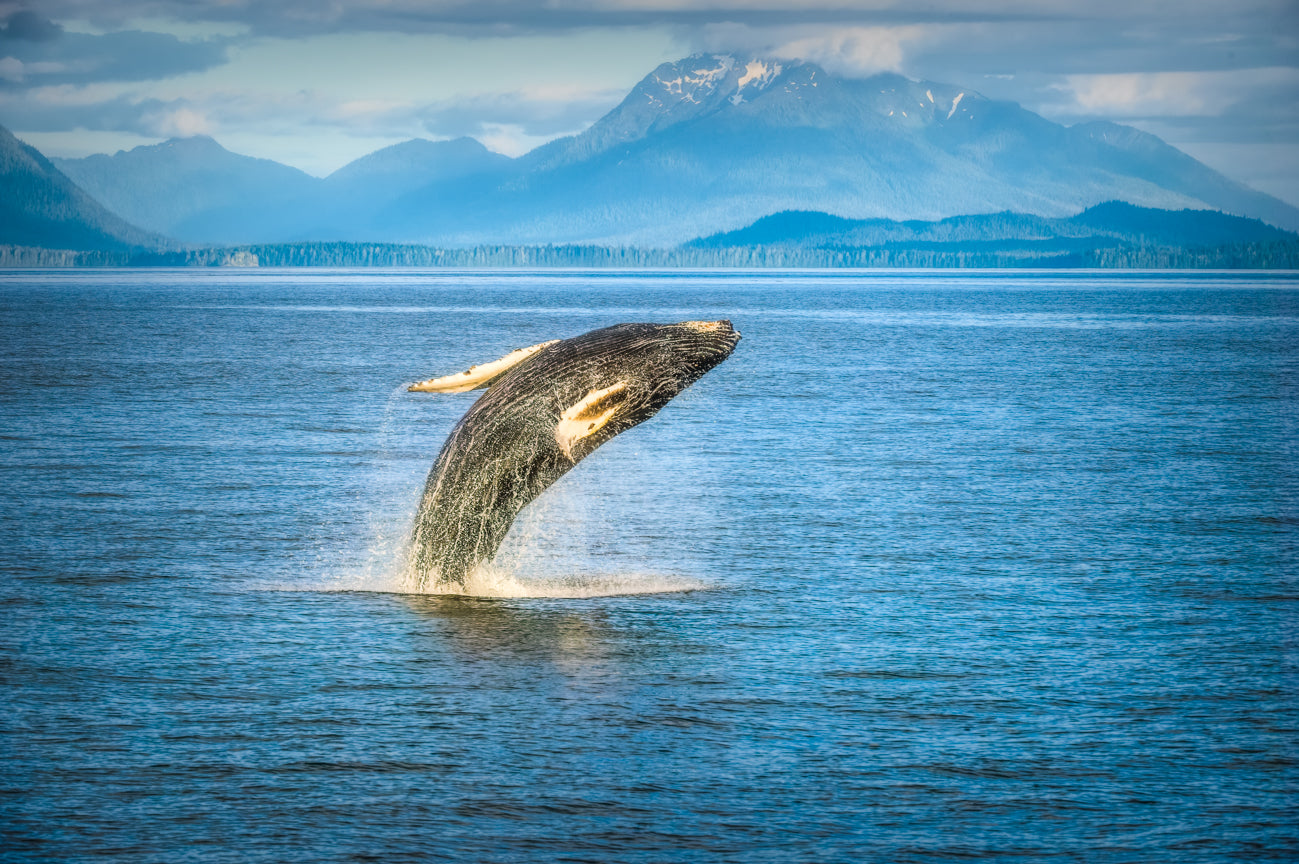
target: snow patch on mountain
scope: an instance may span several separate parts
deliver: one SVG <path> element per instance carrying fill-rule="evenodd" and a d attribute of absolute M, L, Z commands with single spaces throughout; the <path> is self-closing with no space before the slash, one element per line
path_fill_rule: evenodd
<path fill-rule="evenodd" d="M 700 104 L 700 98 L 715 91 L 720 83 L 724 82 L 735 65 L 735 59 L 727 54 L 712 57 L 719 64 L 711 68 L 694 68 L 679 74 L 673 78 L 665 78 L 655 73 L 655 79 L 669 96 L 675 96 L 680 101 L 685 101 L 695 104 Z"/>
<path fill-rule="evenodd" d="M 757 89 L 762 89 L 769 85 L 773 79 L 781 73 L 782 69 L 781 65 L 777 63 L 768 64 L 754 59 L 746 64 L 745 73 L 737 82 L 737 89 L 742 89 L 752 82 L 756 82 Z"/>

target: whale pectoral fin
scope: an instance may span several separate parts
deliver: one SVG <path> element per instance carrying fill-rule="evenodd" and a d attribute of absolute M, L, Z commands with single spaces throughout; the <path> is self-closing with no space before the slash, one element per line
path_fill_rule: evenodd
<path fill-rule="evenodd" d="M 497 360 L 473 366 L 463 372 L 419 382 L 408 387 L 408 392 L 426 392 L 457 393 L 486 388 L 511 369 L 545 348 L 561 340 L 552 340 L 516 350 Z"/>
<path fill-rule="evenodd" d="M 590 391 L 586 396 L 563 412 L 555 429 L 555 438 L 560 448 L 569 459 L 576 462 L 572 451 L 575 444 L 596 433 L 607 424 L 628 401 L 630 394 L 628 381 L 621 381 L 609 387 Z"/>

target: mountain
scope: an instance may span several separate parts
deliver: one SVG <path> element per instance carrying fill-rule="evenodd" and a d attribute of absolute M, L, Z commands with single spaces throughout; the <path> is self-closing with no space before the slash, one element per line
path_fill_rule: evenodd
<path fill-rule="evenodd" d="M 699 54 L 655 69 L 614 109 L 580 134 L 554 141 L 511 161 L 467 139 L 445 142 L 411 141 L 368 155 L 321 181 L 281 165 L 229 154 L 209 139 L 186 139 L 106 157 L 61 161 L 60 167 L 120 215 L 188 240 L 223 243 L 322 240 L 429 243 L 439 245 L 584 243 L 674 246 L 693 238 L 740 228 L 765 215 L 790 210 L 818 211 L 849 219 L 940 220 L 957 215 L 1012 211 L 1059 219 L 1112 199 L 1150 208 L 1218 210 L 1299 229 L 1299 209 L 1229 179 L 1151 135 L 1108 122 L 1064 127 L 1012 103 L 993 101 L 968 88 L 886 74 L 858 80 L 832 76 L 813 63 Z"/>
<path fill-rule="evenodd" d="M 1078 232 L 1090 231 L 1096 236 L 1110 236 L 1129 239 L 1135 244 L 1190 247 L 1247 243 L 1293 242 L 1299 239 L 1295 232 L 1282 230 L 1261 220 L 1235 216 L 1215 211 L 1191 210 L 1172 212 L 1137 207 L 1121 202 L 1105 202 L 1059 223 L 1077 227 Z"/>
<path fill-rule="evenodd" d="M 427 208 L 432 201 L 445 210 L 451 210 L 464 191 L 492 186 L 514 172 L 514 159 L 490 151 L 475 139 L 464 137 L 448 141 L 411 140 L 379 150 L 345 165 L 326 178 L 323 184 L 329 215 L 318 216 L 315 223 L 308 231 L 312 236 L 333 239 L 386 237 L 392 234 L 391 229 L 375 228 L 375 217 L 386 208 L 385 220 L 391 223 L 398 208 L 393 203 L 414 189 L 422 190 L 422 196 L 414 200 L 419 209 Z"/>
<path fill-rule="evenodd" d="M 1257 217 L 1285 227 L 1299 227 L 1299 209 L 1230 180 L 1149 134 L 1105 122 L 1065 128 L 1011 103 L 992 101 L 967 88 L 886 74 L 858 80 L 833 77 L 815 64 L 709 55 L 661 65 L 635 87 L 621 104 L 580 135 L 554 141 L 520 158 L 518 172 L 506 182 L 456 198 L 463 205 L 453 212 L 439 208 L 431 188 L 409 193 L 382 223 L 389 236 L 412 241 L 450 243 L 518 243 L 583 242 L 670 245 L 723 229 L 740 227 L 763 215 L 793 209 L 822 211 L 848 218 L 939 219 L 958 214 L 1016 211 L 1061 217 L 1110 199 L 1163 209 L 1208 208 Z"/>
<path fill-rule="evenodd" d="M 475 139 L 463 137 L 453 140 L 436 142 L 423 139 L 414 139 L 384 148 L 354 161 L 337 170 L 325 180 L 328 185 L 339 190 L 346 190 L 354 194 L 363 191 L 385 198 L 394 198 L 411 188 L 467 176 L 499 174 L 508 170 L 513 161 L 508 157 L 492 152 Z"/>
<path fill-rule="evenodd" d="M 111 213 L 75 184 L 36 150 L 15 138 L 7 129 L 0 129 L 0 245 L 72 250 L 127 250 L 164 247 L 168 242 L 163 238 L 142 230 Z"/>
<path fill-rule="evenodd" d="M 850 220 L 819 212 L 785 211 L 758 220 L 742 229 L 715 234 L 683 244 L 689 249 L 718 249 L 762 247 L 807 250 L 871 248 L 948 250 L 953 251 L 993 246 L 1005 251 L 1031 249 L 1036 253 L 1104 248 L 1168 248 L 1185 249 L 1240 246 L 1246 244 L 1299 243 L 1299 236 L 1257 220 L 1204 210 L 1166 211 L 1114 201 L 1097 205 L 1075 215 L 1058 219 L 1012 212 L 953 217 L 938 221 Z"/>
<path fill-rule="evenodd" d="M 937 221 L 851 220 L 819 212 L 789 211 L 762 218 L 744 229 L 710 236 L 673 248 L 617 247 L 594 245 L 485 245 L 456 249 L 407 244 L 310 242 L 183 250 L 137 262 L 173 266 L 207 266 L 218 265 L 360 267 L 572 267 L 595 268 L 753 267 L 1102 268 L 1217 269 L 1299 269 L 1299 236 L 1255 220 L 1204 210 L 1165 211 L 1109 201 L 1073 216 L 1059 219 L 1010 212 L 961 216 Z"/>
<path fill-rule="evenodd" d="M 1085 139 L 1084 154 L 1093 154 L 1101 168 L 1119 175 L 1139 177 L 1160 187 L 1183 195 L 1214 209 L 1258 219 L 1289 230 L 1299 230 L 1299 209 L 1278 199 L 1231 180 L 1155 136 L 1130 127 L 1108 122 L 1093 122 L 1070 127 L 1069 131 L 1075 139 Z"/>
<path fill-rule="evenodd" d="M 52 160 L 57 167 L 118 215 L 144 227 L 188 242 L 235 243 L 269 239 L 284 240 L 299 239 L 302 219 L 320 206 L 319 179 L 274 161 L 233 154 L 208 136 L 194 136 L 107 155 Z"/>
<path fill-rule="evenodd" d="M 374 152 L 343 167 L 323 180 L 277 162 L 231 153 L 208 136 L 194 136 L 107 155 L 53 160 L 62 170 L 117 213 L 144 226 L 189 242 L 225 244 L 372 237 L 369 221 L 375 212 L 411 189 L 466 177 L 499 176 L 513 161 L 468 138 L 439 142 L 415 139 Z"/>

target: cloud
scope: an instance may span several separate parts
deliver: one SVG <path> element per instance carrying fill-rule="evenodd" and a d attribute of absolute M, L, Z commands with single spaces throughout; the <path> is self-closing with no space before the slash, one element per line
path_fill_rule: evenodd
<path fill-rule="evenodd" d="M 783 0 L 550 0 L 278 0 L 272 3 L 232 0 L 42 0 L 43 11 L 57 20 L 87 21 L 109 32 L 97 37 L 68 33 L 49 44 L 68 42 L 69 37 L 123 41 L 122 46 L 85 44 L 41 58 L 0 48 L 20 61 L 43 59 L 65 62 L 64 74 L 24 79 L 28 84 L 74 80 L 78 70 L 90 80 L 147 80 L 209 68 L 226 61 L 225 46 L 269 35 L 288 42 L 322 34 L 398 33 L 490 37 L 662 28 L 675 34 L 684 55 L 696 51 L 734 50 L 816 62 L 839 74 L 862 75 L 884 70 L 968 84 L 988 74 L 1018 76 L 1021 83 L 1044 88 L 1043 75 L 1194 71 L 1296 65 L 1294 33 L 1299 32 L 1299 4 L 1284 0 L 1100 0 L 1085 5 L 1074 0 L 936 0 L 919 5 L 887 0 L 811 0 L 794 4 Z M 125 33 L 142 21 L 161 22 L 238 28 L 244 36 L 196 41 L 154 31 L 155 43 L 125 44 Z M 29 11 L 10 16 L 18 31 L 48 34 L 59 26 Z M 69 52 L 94 63 L 92 70 L 70 63 Z M 1024 98 L 1024 87 L 1007 88 L 1007 98 Z"/>
<path fill-rule="evenodd" d="M 1282 102 L 1291 105 L 1299 94 L 1299 70 L 1288 68 L 1264 68 L 1218 72 L 1176 72 L 1069 75 L 1057 88 L 1069 99 L 1060 108 L 1078 113 L 1120 117 L 1221 116 L 1244 102 Z"/>
<path fill-rule="evenodd" d="M 1067 91 L 1073 100 L 1073 106 L 1081 113 L 1117 116 L 1182 115 L 1210 115 L 1220 113 L 1226 105 L 1222 100 L 1223 94 L 1212 94 L 1200 85 L 1204 77 L 1203 73 L 1164 72 L 1160 73 L 1070 75 L 1060 89 Z"/>
<path fill-rule="evenodd" d="M 302 136 L 322 110 L 320 104 L 309 99 L 268 98 L 228 92 L 212 92 L 177 98 L 160 98 L 135 92 L 120 92 L 112 85 L 103 84 L 86 87 L 70 85 L 49 86 L 34 90 L 0 91 L 0 123 L 16 131 L 39 133 L 52 133 L 78 129 L 98 133 L 115 133 L 153 140 L 205 134 L 214 136 L 241 128 L 254 127 Z"/>
<path fill-rule="evenodd" d="M 55 19 L 88 21 L 103 29 L 124 29 L 141 19 L 170 19 L 184 22 L 237 23 L 253 34 L 286 37 L 344 32 L 450 33 L 460 35 L 501 35 L 571 31 L 605 27 L 698 26 L 728 22 L 749 26 L 787 26 L 811 23 L 848 24 L 899 23 L 970 17 L 961 0 L 944 0 L 917 10 L 890 0 L 823 0 L 793 4 L 786 2 L 732 2 L 728 0 L 700 0 L 688 3 L 657 0 L 557 0 L 542 3 L 535 0 L 279 0 L 270 3 L 247 0 L 114 0 L 44 0 L 43 9 Z M 1000 0 L 991 12 L 977 12 L 975 18 L 1004 15 L 999 7 L 1032 8 L 1031 2 L 1006 3 Z"/>
<path fill-rule="evenodd" d="M 183 41 L 169 34 L 139 31 L 120 31 L 97 35 L 64 31 L 60 29 L 40 31 L 33 25 L 19 27 L 22 37 L 8 36 L 0 42 L 0 56 L 8 61 L 9 74 L 0 79 L 10 86 L 37 87 L 63 83 L 85 84 L 107 81 L 139 81 L 156 80 L 208 69 L 226 62 L 228 40 L 218 39 Z M 9 19 L 5 33 L 12 32 L 18 13 Z"/>
<path fill-rule="evenodd" d="M 1164 26 L 1188 20 L 1217 25 L 1206 33 L 1239 26 L 1257 30 L 1260 20 L 1288 26 L 1292 34 L 1299 19 L 1293 0 L 1100 0 L 1085 4 L 1074 0 L 930 0 L 924 4 L 885 0 L 705 0 L 555 0 L 303 0 L 113 0 L 42 0 L 43 13 L 57 20 L 86 20 L 106 30 L 128 29 L 141 19 L 236 24 L 254 34 L 286 37 L 335 32 L 451 33 L 461 35 L 500 35 L 583 30 L 591 28 L 669 26 L 691 29 L 728 23 L 743 27 L 772 28 L 824 25 L 848 27 L 885 27 L 938 23 L 995 23 L 1107 21 L 1116 26 Z"/>
<path fill-rule="evenodd" d="M 106 132 L 125 132 L 150 137 L 163 137 L 161 119 L 173 112 L 191 107 L 180 101 L 167 101 L 150 98 L 134 98 L 124 95 L 110 97 L 68 86 L 42 88 L 34 98 L 31 92 L 0 93 L 0 117 L 4 125 L 12 129 L 33 132 L 55 132 L 74 129 Z"/>
<path fill-rule="evenodd" d="M 1101 118 L 1131 122 L 1176 144 L 1195 142 L 1274 142 L 1299 140 L 1299 69 L 1271 67 L 1217 72 L 1185 72 L 1073 75 L 1052 86 L 1053 96 L 1045 98 L 1041 112 L 1062 122 Z"/>
<path fill-rule="evenodd" d="M 509 124 L 485 124 L 475 137 L 491 151 L 512 157 L 520 156 L 551 140 L 555 136 L 538 136 L 529 134 L 520 126 Z"/>
<path fill-rule="evenodd" d="M 62 27 L 50 20 L 30 10 L 21 9 L 8 16 L 0 27 L 0 40 L 19 40 L 35 42 L 43 42 L 57 39 L 62 32 Z"/>
<path fill-rule="evenodd" d="M 904 56 L 902 41 L 909 35 L 917 35 L 922 29 L 917 27 L 896 28 L 854 27 L 841 29 L 829 35 L 802 37 L 776 46 L 772 52 L 777 56 L 811 60 L 838 74 L 871 74 L 882 71 L 895 71 L 901 68 Z"/>
<path fill-rule="evenodd" d="M 475 137 L 506 153 L 580 130 L 617 104 L 626 94 L 621 90 L 592 90 L 579 87 L 540 87 L 504 93 L 489 93 L 431 101 L 408 101 L 397 99 L 339 99 L 326 92 L 259 93 L 225 90 L 197 91 L 180 98 L 162 99 L 131 92 L 115 92 L 108 84 L 88 87 L 62 85 L 0 93 L 0 122 L 11 128 L 32 132 L 55 132 L 74 128 L 158 138 L 209 134 L 219 138 L 224 133 L 255 128 L 267 136 L 290 136 L 307 140 L 327 128 L 358 137 L 400 140 L 426 136 L 438 138 Z"/>
<path fill-rule="evenodd" d="M 931 28 L 917 25 L 890 27 L 837 26 L 751 27 L 728 23 L 708 26 L 690 36 L 690 41 L 696 49 L 706 52 L 734 52 L 817 63 L 833 74 L 849 76 L 865 76 L 884 71 L 901 71 L 907 54 L 907 43 L 924 39 Z"/>
<path fill-rule="evenodd" d="M 207 135 L 214 130 L 205 114 L 188 107 L 178 107 L 153 116 L 149 119 L 156 134 L 162 137 L 191 137 L 197 135 Z"/>

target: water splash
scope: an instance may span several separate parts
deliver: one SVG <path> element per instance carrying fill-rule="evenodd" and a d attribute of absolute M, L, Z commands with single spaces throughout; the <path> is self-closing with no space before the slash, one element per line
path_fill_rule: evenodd
<path fill-rule="evenodd" d="M 404 560 L 410 538 L 410 527 L 419 501 L 418 490 L 422 475 L 412 475 L 409 469 L 412 460 L 402 457 L 409 445 L 404 439 L 399 441 L 397 431 L 409 427 L 399 415 L 402 409 L 411 407 L 405 383 L 394 386 L 387 399 L 378 435 L 379 445 L 369 487 L 386 501 L 408 503 L 394 511 L 376 506 L 371 508 L 369 515 L 369 544 L 362 582 L 385 584 L 390 581 L 393 561 Z M 425 461 L 420 447 L 420 462 Z"/>
<path fill-rule="evenodd" d="M 577 598 L 691 591 L 711 587 L 701 580 L 680 574 L 652 572 L 640 562 L 603 542 L 602 520 L 588 487 L 578 476 L 568 475 L 523 509 L 492 561 L 471 570 L 463 585 L 456 583 L 431 584 L 421 591 L 410 588 L 416 583 L 403 568 L 403 593 L 501 598 Z M 610 562 L 627 565 L 609 573 Z"/>
<path fill-rule="evenodd" d="M 325 580 L 280 580 L 259 587 L 269 590 L 393 593 L 397 594 L 497 598 L 582 598 L 686 592 L 716 587 L 696 577 L 656 568 L 654 563 L 609 537 L 608 523 L 614 517 L 591 490 L 600 486 L 596 478 L 568 475 L 521 511 L 493 560 L 470 571 L 464 582 L 421 585 L 411 572 L 412 527 L 426 468 L 426 457 L 404 444 L 399 429 L 404 388 L 391 394 L 380 433 L 379 459 L 370 479 L 374 503 L 368 516 L 369 540 L 359 556 L 335 563 Z"/>

